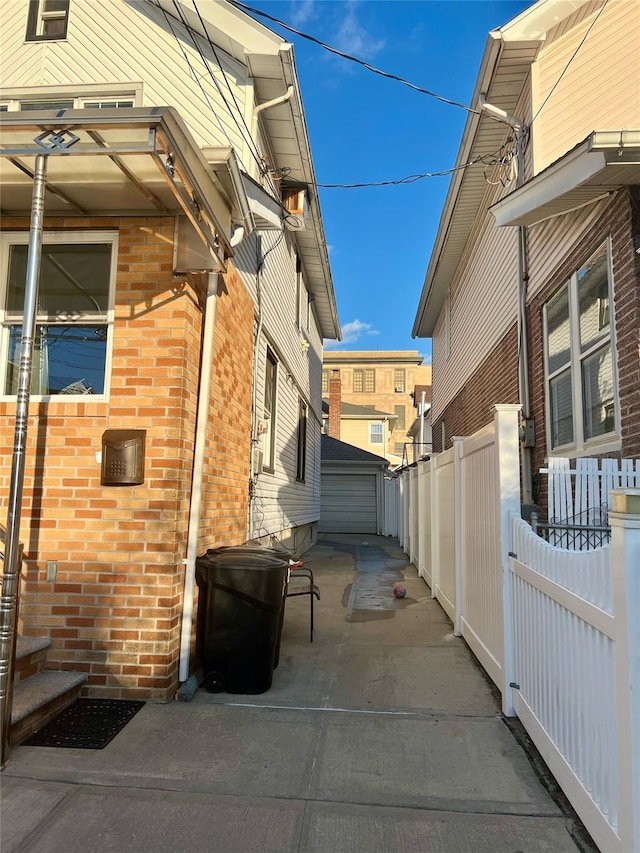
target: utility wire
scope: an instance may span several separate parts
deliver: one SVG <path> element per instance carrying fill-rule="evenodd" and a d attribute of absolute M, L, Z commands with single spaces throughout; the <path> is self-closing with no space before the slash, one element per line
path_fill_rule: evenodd
<path fill-rule="evenodd" d="M 239 131 L 241 137 L 248 145 L 251 154 L 256 163 L 261 174 L 264 172 L 264 164 L 261 159 L 259 152 L 251 136 L 247 139 L 240 125 L 236 116 L 211 68 L 208 60 L 201 48 L 198 42 L 196 35 L 197 35 L 187 21 L 177 0 L 173 0 L 174 7 L 179 16 L 181 22 L 189 34 L 191 40 L 201 59 L 205 67 L 210 78 L 217 90 L 226 107 L 229 114 Z M 206 40 L 211 43 L 205 32 Z M 209 107 L 215 112 L 211 106 Z"/>
<path fill-rule="evenodd" d="M 530 128 L 563 78 L 566 72 L 581 48 L 584 44 L 591 31 L 604 11 L 609 1 L 610 0 L 606 0 L 584 35 L 584 36 L 578 45 L 558 78 L 548 93 L 545 99 L 530 122 L 529 127 Z"/>
<path fill-rule="evenodd" d="M 206 24 L 197 6 L 196 0 L 192 0 L 193 6 L 199 20 L 206 39 L 212 51 L 223 77 L 239 116 L 246 131 L 246 137 L 234 116 L 234 120 L 243 137 L 253 152 L 261 171 L 264 172 L 265 167 L 257 147 L 253 139 L 251 131 L 245 119 L 244 114 L 239 104 L 215 45 L 208 32 Z"/>
<path fill-rule="evenodd" d="M 487 167 L 499 165 L 506 166 L 511 160 L 514 154 L 507 145 L 503 145 L 496 153 L 480 156 L 457 166 L 443 170 L 412 175 L 394 180 L 345 184 L 316 183 L 315 186 L 320 188 L 353 189 L 357 188 L 391 186 L 415 183 L 420 180 L 428 178 L 447 176 L 470 167 L 479 163 L 484 163 Z"/>
<path fill-rule="evenodd" d="M 363 60 L 332 47 L 318 39 L 295 28 L 272 16 L 236 0 L 229 0 L 230 4 L 244 12 L 264 18 L 301 37 L 318 45 L 329 52 L 360 65 L 370 71 L 388 79 L 394 80 L 408 87 L 417 92 L 432 97 L 441 102 L 464 109 L 467 112 L 480 115 L 480 111 L 467 106 L 459 102 L 443 97 L 432 91 L 416 85 L 401 77 L 381 70 Z M 493 116 L 486 116 L 497 121 Z"/>

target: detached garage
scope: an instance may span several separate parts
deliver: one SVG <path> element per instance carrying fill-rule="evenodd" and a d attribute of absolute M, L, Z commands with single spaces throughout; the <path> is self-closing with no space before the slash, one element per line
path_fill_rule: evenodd
<path fill-rule="evenodd" d="M 388 466 L 386 459 L 326 435 L 322 435 L 321 491 L 321 510 L 319 531 L 326 533 L 354 533 L 381 534 L 384 517 L 383 504 L 384 495 L 383 475 Z"/>

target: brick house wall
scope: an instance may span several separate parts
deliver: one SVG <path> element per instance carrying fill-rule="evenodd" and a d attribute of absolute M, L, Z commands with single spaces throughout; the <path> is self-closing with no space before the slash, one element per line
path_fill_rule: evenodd
<path fill-rule="evenodd" d="M 48 667 L 88 672 L 86 695 L 167 700 L 176 690 L 188 517 L 190 501 L 205 281 L 173 278 L 174 217 L 137 219 L 45 220 L 45 230 L 117 229 L 119 235 L 110 395 L 108 401 L 94 401 L 86 395 L 30 405 L 21 534 L 25 545 L 26 564 L 21 593 L 19 630 L 27 635 L 51 637 L 53 645 L 48 654 Z M 251 299 L 233 272 L 226 276 L 216 306 L 214 365 L 212 373 L 211 428 L 205 473 L 202 545 L 243 541 L 246 529 L 246 501 L 253 318 Z M 139 486 L 101 487 L 97 455 L 104 430 L 117 428 L 146 429 L 145 483 Z M 0 461 L 0 489 L 8 493 L 13 442 L 15 403 L 0 401 L 0 431 L 5 452 Z M 5 219 L 3 229 L 27 230 L 28 222 Z M 46 581 L 47 560 L 58 564 L 55 581 Z M 217 424 L 224 424 L 224 440 L 218 435 Z"/>
<path fill-rule="evenodd" d="M 543 331 L 543 305 L 584 261 L 590 251 L 610 235 L 612 244 L 612 254 L 618 387 L 621 416 L 622 449 L 620 453 L 606 454 L 619 458 L 640 458 L 640 362 L 639 339 L 640 317 L 640 259 L 635 256 L 633 234 L 639 234 L 639 216 L 634 211 L 631 192 L 625 188 L 617 194 L 595 227 L 586 233 L 546 285 L 535 297 L 528 306 L 529 345 L 532 413 L 536 422 L 536 447 L 534 453 L 534 471 L 543 466 L 546 455 Z"/>
<path fill-rule="evenodd" d="M 519 403 L 518 381 L 517 340 L 517 327 L 514 325 L 468 380 L 462 390 L 445 408 L 442 414 L 432 423 L 433 445 L 433 452 L 440 452 L 452 446 L 452 437 L 457 436 L 469 436 L 489 423 L 493 420 L 492 407 L 497 403 Z M 442 446 L 442 426 L 443 420 L 445 425 L 445 447 Z M 447 369 L 445 365 L 437 369 Z"/>
<path fill-rule="evenodd" d="M 543 346 L 543 305 L 584 261 L 590 251 L 607 237 L 611 236 L 613 268 L 618 387 L 620 400 L 622 441 L 622 452 L 606 455 L 629 458 L 640 458 L 640 260 L 634 250 L 634 240 L 640 245 L 640 194 L 637 187 L 619 192 L 595 227 L 585 234 L 545 286 L 539 291 L 527 306 L 531 407 L 536 429 L 536 445 L 533 453 L 534 501 L 546 507 L 546 478 L 534 475 L 544 466 L 547 455 L 545 423 L 544 351 Z M 456 435 L 470 435 L 491 421 L 491 406 L 496 403 L 515 403 L 519 401 L 517 382 L 517 329 L 515 325 L 474 373 L 462 390 L 433 424 L 434 453 L 451 446 L 451 438 Z M 445 421 L 446 447 L 442 447 L 440 426 Z"/>

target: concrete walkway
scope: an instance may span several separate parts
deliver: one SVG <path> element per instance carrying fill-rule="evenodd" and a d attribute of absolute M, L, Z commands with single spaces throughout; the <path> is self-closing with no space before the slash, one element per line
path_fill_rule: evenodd
<path fill-rule="evenodd" d="M 377 537 L 325 535 L 307 557 L 323 596 L 317 605 L 314 644 L 308 642 L 308 596 L 288 599 L 279 663 L 271 690 L 259 696 L 197 693 L 193 701 L 146 705 L 103 751 L 18 746 L 2 777 L 2 814 L 0 846 L 3 852 L 82 853 L 109 851 L 116 853 L 252 853 L 321 853 L 569 853 L 578 849 L 571 836 L 572 822 L 553 801 L 501 717 L 497 695 L 411 565 L 394 540 Z M 392 586 L 402 580 L 408 592 L 404 599 L 393 598 Z"/>

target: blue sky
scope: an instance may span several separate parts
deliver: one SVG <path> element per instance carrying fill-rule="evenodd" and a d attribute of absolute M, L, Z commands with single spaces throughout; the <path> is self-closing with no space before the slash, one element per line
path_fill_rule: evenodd
<path fill-rule="evenodd" d="M 375 350 L 416 349 L 430 360 L 430 340 L 410 338 L 419 297 L 450 177 L 436 177 L 401 186 L 354 189 L 320 189 L 320 200 L 344 342 L 326 342 L 327 348 Z M 268 20 L 257 19 L 293 43 L 318 183 L 352 183 L 394 180 L 411 175 L 442 170 L 454 166 L 467 111 L 438 101 L 371 72 L 282 29 Z M 528 0 L 257 0 L 244 2 L 338 49 L 454 101 L 469 105 L 488 31 L 503 25 L 532 3 Z"/>

